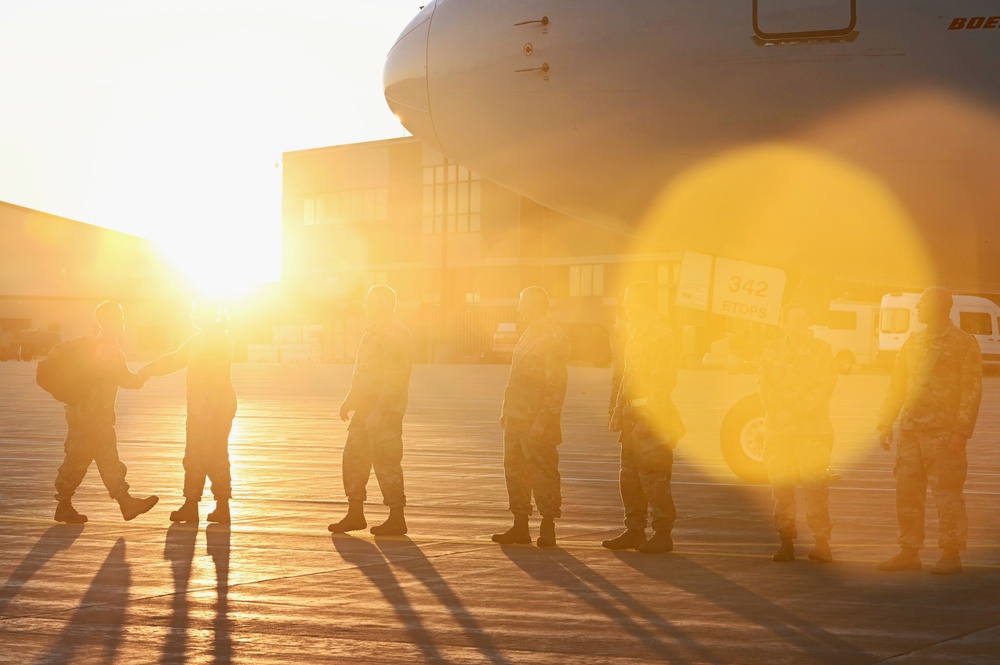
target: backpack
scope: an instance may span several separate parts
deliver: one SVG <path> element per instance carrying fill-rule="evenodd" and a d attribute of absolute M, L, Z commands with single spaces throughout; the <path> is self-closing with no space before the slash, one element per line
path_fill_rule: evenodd
<path fill-rule="evenodd" d="M 83 400 L 96 381 L 94 354 L 97 340 L 93 337 L 81 337 L 58 344 L 52 348 L 47 357 L 39 361 L 36 368 L 36 383 L 59 401 L 71 405 L 77 404 Z"/>

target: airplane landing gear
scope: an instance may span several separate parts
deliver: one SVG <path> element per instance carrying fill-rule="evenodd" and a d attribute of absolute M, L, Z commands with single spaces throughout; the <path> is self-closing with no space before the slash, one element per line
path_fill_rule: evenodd
<path fill-rule="evenodd" d="M 727 412 L 721 427 L 721 446 L 723 457 L 732 471 L 744 480 L 754 483 L 768 483 L 768 478 L 763 456 L 764 452 L 764 409 L 758 394 L 751 394 L 740 400 Z"/>

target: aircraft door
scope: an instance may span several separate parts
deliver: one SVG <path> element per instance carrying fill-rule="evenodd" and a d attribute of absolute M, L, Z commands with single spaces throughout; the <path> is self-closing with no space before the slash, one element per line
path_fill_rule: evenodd
<path fill-rule="evenodd" d="M 753 26 L 757 43 L 768 43 L 814 41 L 841 41 L 853 39 L 857 18 L 856 0 L 753 0 Z"/>

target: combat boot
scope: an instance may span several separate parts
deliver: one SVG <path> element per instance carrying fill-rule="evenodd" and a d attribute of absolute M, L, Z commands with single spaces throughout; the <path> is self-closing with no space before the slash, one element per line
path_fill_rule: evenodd
<path fill-rule="evenodd" d="M 931 568 L 931 573 L 941 575 L 957 574 L 963 571 L 959 550 L 951 548 L 944 549 L 941 557 L 937 563 Z"/>
<path fill-rule="evenodd" d="M 123 517 L 125 521 L 130 521 L 136 517 L 147 512 L 157 504 L 158 500 L 158 496 L 153 496 L 142 498 L 137 498 L 133 497 L 126 491 L 116 498 L 119 505 Z"/>
<path fill-rule="evenodd" d="M 503 533 L 497 533 L 492 535 L 492 541 L 501 544 L 531 544 L 531 539 L 528 524 L 528 516 L 514 516 L 513 526 Z"/>
<path fill-rule="evenodd" d="M 68 524 L 82 524 L 88 521 L 88 516 L 78 513 L 72 505 L 70 499 L 58 501 L 54 516 L 54 520 Z"/>
<path fill-rule="evenodd" d="M 347 514 L 339 522 L 328 525 L 328 530 L 332 533 L 344 533 L 350 531 L 366 529 L 367 525 L 363 510 L 363 504 L 359 503 L 350 503 Z"/>
<path fill-rule="evenodd" d="M 552 547 L 556 546 L 555 526 L 553 517 L 543 517 L 539 527 L 539 535 L 536 541 L 537 547 Z"/>
<path fill-rule="evenodd" d="M 923 567 L 919 557 L 919 552 L 917 548 L 903 547 L 897 555 L 883 562 L 879 565 L 879 569 L 885 571 L 910 571 L 919 570 Z"/>
<path fill-rule="evenodd" d="M 829 545 L 829 541 L 827 538 L 817 537 L 815 547 L 809 552 L 808 557 L 809 559 L 823 563 L 828 563 L 833 561 L 832 553 Z"/>
<path fill-rule="evenodd" d="M 218 499 L 216 502 L 216 508 L 207 515 L 207 520 L 210 522 L 226 524 L 230 523 L 230 518 L 229 499 Z"/>
<path fill-rule="evenodd" d="M 388 517 L 382 524 L 371 527 L 370 531 L 373 535 L 392 536 L 399 536 L 407 534 L 407 527 L 404 516 L 404 510 L 402 506 L 390 507 L 390 512 Z"/>
<path fill-rule="evenodd" d="M 199 516 L 198 501 L 193 499 L 188 498 L 180 508 L 171 512 L 169 518 L 171 522 L 199 522 Z"/>
<path fill-rule="evenodd" d="M 788 538 L 782 538 L 780 547 L 772 556 L 772 562 L 789 562 L 795 560 L 795 556 L 793 540 Z"/>
<path fill-rule="evenodd" d="M 670 531 L 654 531 L 653 536 L 647 541 L 637 548 L 639 552 L 646 553 L 667 553 L 673 551 L 673 543 Z"/>
<path fill-rule="evenodd" d="M 616 550 L 637 549 L 648 541 L 644 529 L 629 528 L 618 536 L 611 539 L 602 541 L 602 546 L 611 550 Z"/>

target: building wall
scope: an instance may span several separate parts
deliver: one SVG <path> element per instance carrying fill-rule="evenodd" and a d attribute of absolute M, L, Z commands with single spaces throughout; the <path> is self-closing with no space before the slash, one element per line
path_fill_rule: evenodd
<path fill-rule="evenodd" d="M 362 303 L 367 287 L 386 282 L 398 292 L 398 314 L 414 331 L 420 360 L 473 359 L 488 353 L 497 323 L 514 320 L 518 294 L 526 285 L 542 285 L 551 295 L 553 317 L 563 323 L 613 325 L 615 303 L 625 283 L 640 277 L 662 282 L 664 314 L 669 314 L 670 292 L 680 255 L 642 256 L 632 253 L 628 236 L 562 215 L 447 161 L 444 156 L 410 138 L 285 153 L 283 161 L 283 278 L 287 291 L 298 307 L 301 325 L 322 324 L 324 361 L 351 361 L 364 321 Z"/>
<path fill-rule="evenodd" d="M 188 304 L 176 276 L 158 256 L 152 244 L 140 238 L 6 203 L 0 202 L 0 331 L 22 341 L 26 355 L 36 355 L 45 351 L 50 343 L 92 333 L 94 329 L 93 310 L 103 300 L 115 300 L 123 303 L 127 321 L 125 345 L 132 355 L 149 356 L 174 348 L 186 330 Z"/>

